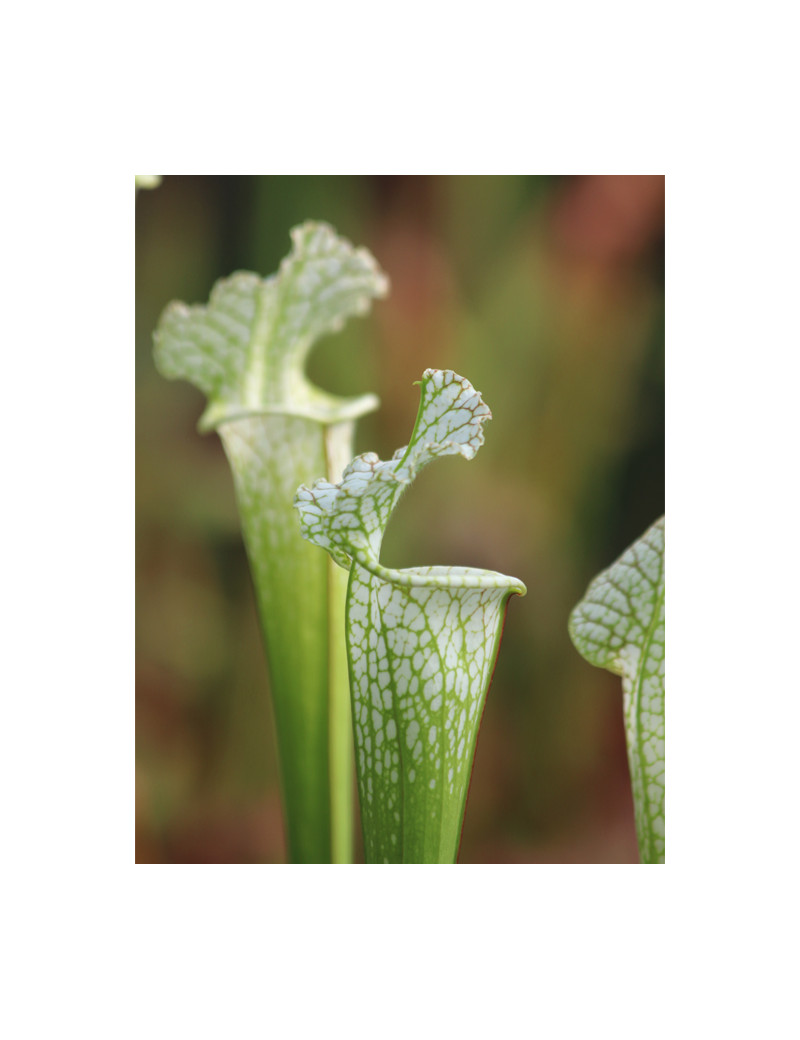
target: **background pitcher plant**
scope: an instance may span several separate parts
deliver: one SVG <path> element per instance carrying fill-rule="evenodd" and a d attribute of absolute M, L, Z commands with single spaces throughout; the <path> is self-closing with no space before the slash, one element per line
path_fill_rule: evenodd
<path fill-rule="evenodd" d="M 665 863 L 665 586 L 664 563 L 665 518 L 661 517 L 608 568 L 591 582 L 584 598 L 574 609 L 569 622 L 569 632 L 576 647 L 587 660 L 622 677 L 626 737 L 640 858 L 643 863 Z"/>
<path fill-rule="evenodd" d="M 293 862 L 349 862 L 352 858 L 352 744 L 347 676 L 342 637 L 345 577 L 300 537 L 291 501 L 298 484 L 324 473 L 336 480 L 352 453 L 353 421 L 379 404 L 372 394 L 346 400 L 324 392 L 305 379 L 304 368 L 310 349 L 322 335 L 339 330 L 349 316 L 366 313 L 372 300 L 387 293 L 387 280 L 368 251 L 355 248 L 326 224 L 306 223 L 292 230 L 293 249 L 274 277 L 263 279 L 253 273 L 238 273 L 216 283 L 207 306 L 168 305 L 155 334 L 155 363 L 165 377 L 187 379 L 206 394 L 208 403 L 198 427 L 219 432 L 231 466 L 267 653 L 276 727 L 289 854 Z"/>

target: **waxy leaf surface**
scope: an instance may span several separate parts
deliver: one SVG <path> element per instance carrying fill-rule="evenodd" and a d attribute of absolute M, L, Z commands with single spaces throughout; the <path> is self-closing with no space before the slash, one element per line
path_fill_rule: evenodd
<path fill-rule="evenodd" d="M 664 556 L 665 522 L 662 516 L 611 566 L 591 582 L 585 596 L 572 613 L 569 624 L 570 635 L 576 647 L 589 662 L 621 676 L 628 753 L 641 861 L 645 863 L 663 863 L 665 855 L 665 743 L 665 601 Z"/>
<path fill-rule="evenodd" d="M 296 501 L 304 537 L 328 551 L 339 564 L 350 569 L 346 621 L 357 765 L 366 856 L 369 862 L 455 862 L 480 719 L 497 652 L 508 598 L 514 593 L 525 595 L 525 586 L 516 579 L 490 571 L 460 567 L 385 568 L 379 561 L 382 538 L 395 504 L 419 471 L 439 455 L 459 455 L 470 460 L 483 442 L 482 425 L 492 414 L 468 381 L 452 372 L 428 369 L 422 379 L 420 408 L 410 443 L 385 462 L 371 452 L 354 458 L 338 484 L 322 480 L 298 490 Z"/>

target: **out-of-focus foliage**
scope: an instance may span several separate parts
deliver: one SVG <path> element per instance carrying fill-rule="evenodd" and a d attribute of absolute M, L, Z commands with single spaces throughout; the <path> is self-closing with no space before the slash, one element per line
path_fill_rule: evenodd
<path fill-rule="evenodd" d="M 215 280 L 236 270 L 273 271 L 285 253 L 290 228 L 305 219 L 328 220 L 347 237 L 368 247 L 390 278 L 390 295 L 369 316 L 316 349 L 310 376 L 325 389 L 348 396 L 376 390 L 383 406 L 359 424 L 355 448 L 387 457 L 407 437 L 415 406 L 410 386 L 428 366 L 466 372 L 494 411 L 491 436 L 471 466 L 430 467 L 398 506 L 385 538 L 382 562 L 389 566 L 466 565 L 519 575 L 529 594 L 510 612 L 479 738 L 460 854 L 460 862 L 638 862 L 618 679 L 586 666 L 570 645 L 566 619 L 591 579 L 663 511 L 664 180 L 656 177 L 166 177 L 157 191 L 137 197 L 137 714 L 137 861 L 142 862 L 283 862 L 284 848 L 266 670 L 228 466 L 217 438 L 195 433 L 204 400 L 191 386 L 163 381 L 152 366 L 152 330 L 169 300 L 205 301 Z"/>
<path fill-rule="evenodd" d="M 135 175 L 135 189 L 137 194 L 139 189 L 152 189 L 158 187 L 161 181 L 161 177 L 158 175 Z"/>

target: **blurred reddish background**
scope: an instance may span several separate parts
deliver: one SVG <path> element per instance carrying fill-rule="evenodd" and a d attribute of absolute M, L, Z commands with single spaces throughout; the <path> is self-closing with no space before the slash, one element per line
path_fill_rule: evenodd
<path fill-rule="evenodd" d="M 497 569 L 525 580 L 529 596 L 512 600 L 478 744 L 459 861 L 463 862 L 638 862 L 618 679 L 586 664 L 570 645 L 566 619 L 590 580 L 664 511 L 664 178 L 660 176 L 380 177 L 165 177 L 158 189 L 139 192 L 136 204 L 137 566 L 136 862 L 284 862 L 284 847 L 268 680 L 228 467 L 216 435 L 199 436 L 195 428 L 204 400 L 190 385 L 161 380 L 152 363 L 152 330 L 168 301 L 205 302 L 215 280 L 241 268 L 271 275 L 289 249 L 289 228 L 306 219 L 327 220 L 356 244 L 369 247 L 391 280 L 391 296 L 316 348 L 310 374 L 322 387 L 343 394 L 377 391 L 383 407 L 359 423 L 355 448 L 389 457 L 410 435 L 419 397 L 413 383 L 426 367 L 452 367 L 479 388 L 493 412 L 484 447 L 471 463 L 446 459 L 423 472 L 390 525 L 381 559 L 389 565 L 460 564 Z"/>

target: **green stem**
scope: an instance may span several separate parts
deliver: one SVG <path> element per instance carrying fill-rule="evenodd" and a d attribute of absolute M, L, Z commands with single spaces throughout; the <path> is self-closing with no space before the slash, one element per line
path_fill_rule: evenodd
<path fill-rule="evenodd" d="M 328 732 L 332 863 L 352 863 L 354 831 L 354 757 L 349 672 L 346 648 L 345 621 L 348 574 L 329 557 L 327 562 L 328 594 Z M 324 439 L 327 477 L 332 483 L 339 480 L 352 452 L 355 424 L 350 421 L 326 426 Z"/>
<path fill-rule="evenodd" d="M 353 837 L 354 829 L 353 796 L 354 761 L 349 678 L 345 639 L 345 601 L 348 575 L 330 559 L 328 565 L 329 595 L 329 642 L 328 647 L 329 669 L 329 761 L 331 804 L 331 835 L 332 863 L 353 863 Z"/>

